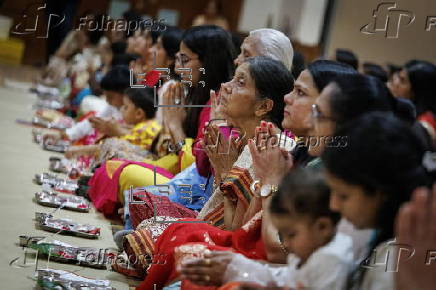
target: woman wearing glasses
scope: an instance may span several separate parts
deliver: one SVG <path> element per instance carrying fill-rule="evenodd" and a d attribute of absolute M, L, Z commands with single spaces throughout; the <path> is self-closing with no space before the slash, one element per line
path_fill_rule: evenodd
<path fill-rule="evenodd" d="M 284 96 L 285 105 L 284 112 L 284 116 L 282 124 L 283 128 L 289 130 L 298 137 L 297 147 L 292 151 L 293 159 L 293 164 L 301 166 L 306 166 L 309 162 L 313 161 L 315 157 L 308 154 L 308 141 L 311 137 L 313 128 L 312 115 L 312 106 L 316 101 L 320 95 L 321 91 L 334 79 L 349 75 L 358 74 L 353 68 L 335 61 L 327 60 L 318 60 L 309 64 L 307 68 L 301 72 L 295 83 L 293 91 Z M 277 185 L 286 173 L 285 166 L 285 160 L 278 151 L 273 148 L 259 152 L 252 146 L 251 152 L 254 158 L 254 165 L 256 172 L 256 176 L 262 184 L 268 184 Z M 271 131 L 266 124 L 260 129 L 267 133 Z M 270 168 L 271 160 L 276 160 L 274 168 Z M 316 160 L 312 165 L 317 163 Z"/>
<path fill-rule="evenodd" d="M 182 82 L 170 85 L 163 95 L 162 105 L 167 106 L 163 112 L 163 131 L 155 140 L 150 157 L 140 162 L 117 160 L 111 160 L 104 163 L 96 171 L 89 183 L 90 187 L 89 194 L 97 209 L 108 215 L 116 214 L 116 210 L 124 201 L 124 192 L 130 188 L 166 183 L 176 174 L 191 164 L 195 160 L 191 149 L 195 139 L 203 130 L 204 124 L 208 119 L 210 110 L 208 106 L 210 90 L 218 90 L 220 84 L 231 79 L 234 71 L 233 61 L 234 57 L 234 48 L 228 33 L 216 26 L 203 26 L 190 28 L 183 35 L 179 52 L 176 57 L 175 70 L 179 75 Z M 186 216 L 196 216 L 187 210 Z"/>
<path fill-rule="evenodd" d="M 211 195 L 213 190 L 213 176 L 216 176 L 217 172 L 212 172 L 209 157 L 202 146 L 202 142 L 197 142 L 194 146 L 195 164 L 193 164 L 178 174 L 170 181 L 165 184 L 165 190 L 162 190 L 162 186 L 150 186 L 143 189 L 148 194 L 166 196 L 173 203 L 171 207 L 176 208 L 182 206 L 195 211 L 200 211 Z M 260 29 L 252 31 L 241 46 L 242 53 L 235 60 L 235 64 L 238 66 L 244 62 L 247 58 L 264 55 L 283 63 L 288 70 L 290 70 L 293 50 L 290 40 L 282 33 L 273 29 Z M 132 224 L 135 228 L 141 222 L 151 217 L 155 214 L 147 210 L 149 204 L 135 204 L 131 203 L 128 211 L 131 218 Z M 184 43 L 176 57 L 177 61 L 178 69 L 183 70 L 186 66 L 195 64 L 198 58 Z M 231 123 L 230 116 L 222 111 L 218 109 L 217 102 L 213 102 L 210 114 L 210 119 L 227 118 L 227 126 Z M 239 119 L 248 111 L 247 107 L 241 106 L 235 114 Z M 171 213 L 167 210 L 167 216 L 178 217 L 183 217 L 185 212 L 179 213 L 176 211 Z M 210 97 L 217 100 L 222 98 L 222 94 L 218 96 L 212 92 Z M 221 155 L 217 157 L 221 160 L 230 155 Z M 236 159 L 226 162 L 232 166 Z M 193 75 L 192 78 L 195 82 L 198 75 Z M 163 204 L 162 207 L 169 208 L 169 204 Z M 125 229 L 131 229 L 128 224 Z M 196 140 L 200 140 L 200 134 Z M 158 205 L 156 207 L 160 208 L 162 206 Z"/>
<path fill-rule="evenodd" d="M 221 192 L 219 186 L 201 212 L 198 218 L 211 222 L 214 227 L 204 224 L 175 224 L 166 229 L 156 242 L 154 254 L 169 253 L 178 252 L 189 251 L 199 243 L 208 246 L 215 244 L 212 248 L 226 250 L 223 255 L 229 254 L 229 247 L 234 251 L 243 253 L 254 259 L 261 259 L 273 262 L 286 261 L 286 256 L 277 238 L 277 233 L 269 227 L 268 219 L 262 213 L 261 209 L 263 204 L 268 202 L 272 194 L 261 196 L 252 192 L 250 186 L 246 186 L 244 179 L 239 173 L 250 174 L 251 170 L 243 170 L 233 167 L 228 177 L 223 180 L 225 194 Z M 352 69 L 333 62 L 326 64 L 322 62 L 318 62 L 311 67 L 320 84 L 325 86 L 328 82 L 341 73 L 357 73 Z M 176 266 L 171 263 L 166 266 L 159 265 L 153 266 L 149 269 L 147 278 L 143 285 L 144 289 L 156 282 L 159 288 L 176 274 Z M 201 275 L 192 276 L 192 282 L 213 285 L 219 285 L 222 281 L 222 276 L 213 274 L 210 267 L 204 267 L 204 263 L 199 262 L 197 269 Z M 231 98 L 227 95 L 236 96 L 239 90 L 239 73 L 233 82 L 234 86 L 229 90 L 230 84 L 223 85 L 224 98 L 223 103 L 226 114 L 230 114 L 241 105 L 231 104 L 231 100 L 236 102 L 237 98 Z M 300 119 L 303 115 L 298 115 L 294 119 L 281 122 L 302 132 L 306 131 Z M 319 93 L 317 89 L 307 92 L 307 100 L 299 104 L 305 103 L 308 108 L 307 112 L 310 119 L 311 106 Z M 137 244 L 131 242 L 133 236 L 129 235 L 126 240 L 133 251 L 127 251 L 133 253 Z M 306 82 L 305 88 L 316 87 L 311 78 L 312 83 Z M 184 287 L 191 289 L 192 283 L 185 281 Z M 218 263 L 228 261 L 222 257 L 217 257 Z M 272 161 L 269 160 L 269 171 L 273 170 Z M 195 242 L 195 244 L 183 245 L 187 242 Z M 216 228 L 224 228 L 228 231 L 221 231 Z M 150 248 L 143 253 L 150 253 Z M 243 164 L 237 161 L 236 166 Z M 291 96 L 297 92 L 295 88 Z M 254 132 L 249 135 L 254 138 Z M 260 220 L 262 225 L 262 230 L 260 230 Z M 140 231 L 136 232 L 139 238 Z M 299 106 L 300 110 L 305 106 Z M 197 265 L 189 265 L 195 268 Z M 247 176 L 248 180 L 252 177 Z"/>
<path fill-rule="evenodd" d="M 313 137 L 318 139 L 316 146 L 309 146 L 309 154 L 313 156 L 320 156 L 327 146 L 335 147 L 347 146 L 347 136 L 336 136 L 332 137 L 335 130 L 354 119 L 365 113 L 372 111 L 391 111 L 397 114 L 398 103 L 403 101 L 394 98 L 390 93 L 385 84 L 373 77 L 365 76 L 359 74 L 338 78 L 328 85 L 322 92 L 320 96 L 312 107 L 312 113 L 313 129 L 312 133 Z M 402 114 L 400 117 L 406 120 L 410 119 Z M 411 109 L 410 115 L 414 115 Z"/>
<path fill-rule="evenodd" d="M 285 118 L 282 124 L 288 128 L 292 127 L 300 136 L 309 136 L 318 140 L 318 144 L 309 144 L 308 153 L 318 159 L 324 148 L 330 146 L 343 147 L 348 145 L 346 138 L 336 138 L 341 136 L 334 136 L 334 130 L 369 111 L 392 111 L 393 98 L 386 87 L 381 82 L 374 78 L 361 75 L 347 66 L 334 62 L 321 60 L 310 64 L 307 70 L 303 71 L 297 80 L 293 92 L 285 96 L 286 105 L 285 110 Z M 203 285 L 219 285 L 223 282 L 225 270 L 235 254 L 216 251 L 204 259 L 197 259 L 181 266 L 181 271 L 190 281 Z M 285 160 L 281 161 L 275 155 L 276 151 L 280 156 L 284 156 L 281 151 L 269 146 L 263 150 L 259 150 L 250 142 L 256 177 L 260 179 L 260 184 L 277 184 L 278 179 L 276 173 L 289 171 Z M 252 262 L 247 264 L 247 269 L 239 269 L 240 273 L 252 271 Z M 306 165 L 310 167 L 319 166 L 320 162 L 311 161 Z M 223 269 L 222 275 L 217 275 L 216 267 Z M 359 237 L 367 238 L 369 233 L 359 233 Z M 267 221 L 267 213 L 264 212 L 263 222 Z M 317 87 L 324 88 L 320 94 Z M 299 115 L 290 115 L 302 112 L 306 112 Z M 269 170 L 265 170 L 267 164 L 269 164 Z M 235 280 L 244 280 L 242 276 Z M 270 195 L 262 198 L 269 199 Z M 273 260 L 271 256 L 268 261 Z M 209 268 L 208 265 L 215 265 Z M 351 233 L 356 235 L 356 231 Z M 265 247 L 269 244 L 265 242 Z"/>

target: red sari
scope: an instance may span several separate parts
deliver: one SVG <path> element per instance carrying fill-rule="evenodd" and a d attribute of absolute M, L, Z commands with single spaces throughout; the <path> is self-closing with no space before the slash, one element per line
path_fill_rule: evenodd
<path fill-rule="evenodd" d="M 188 219 L 181 220 L 181 223 L 173 223 L 160 235 L 154 246 L 153 253 L 154 256 L 165 257 L 165 263 L 151 265 L 149 269 L 146 278 L 137 289 L 144 290 L 153 289 L 156 284 L 156 289 L 160 289 L 177 278 L 179 274 L 176 269 L 176 263 L 175 254 L 180 246 L 188 244 L 191 245 L 203 245 L 211 250 L 232 251 L 242 254 L 251 259 L 266 260 L 266 254 L 261 236 L 261 211 L 256 216 L 241 228 L 233 232 L 219 229 L 206 223 L 191 223 L 200 220 Z M 198 289 L 214 289 L 214 287 L 207 287 L 207 288 L 196 286 L 188 281 L 183 281 L 182 285 L 182 289 L 193 289 L 199 287 Z"/>

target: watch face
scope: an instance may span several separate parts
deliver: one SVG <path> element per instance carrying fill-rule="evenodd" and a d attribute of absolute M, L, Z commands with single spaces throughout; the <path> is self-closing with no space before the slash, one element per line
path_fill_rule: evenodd
<path fill-rule="evenodd" d="M 269 195 L 271 192 L 271 185 L 267 184 L 265 186 L 264 184 L 261 188 L 260 194 L 263 198 L 264 197 L 270 196 Z"/>

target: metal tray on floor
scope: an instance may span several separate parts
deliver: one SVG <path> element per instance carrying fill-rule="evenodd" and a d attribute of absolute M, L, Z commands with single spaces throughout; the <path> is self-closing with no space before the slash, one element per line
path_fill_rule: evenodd
<path fill-rule="evenodd" d="M 76 274 L 72 272 L 68 272 L 63 270 L 47 269 L 38 269 L 35 274 L 38 286 L 36 289 L 50 289 L 54 285 L 60 289 L 66 289 L 70 290 L 75 289 L 81 289 L 104 290 L 112 290 L 116 289 L 112 287 L 111 288 L 109 280 L 104 280 L 90 279 Z"/>
<path fill-rule="evenodd" d="M 46 257 L 50 256 L 49 259 L 57 262 L 73 264 L 99 269 L 107 269 L 107 266 L 115 262 L 117 255 L 117 251 L 114 249 L 100 249 L 89 247 L 78 247 L 57 240 L 49 241 L 44 241 L 45 237 L 35 237 L 23 235 L 19 237 L 20 246 L 29 248 L 37 251 L 39 255 Z"/>
<path fill-rule="evenodd" d="M 40 192 L 35 192 L 35 200 L 38 204 L 49 207 L 57 208 L 61 207 L 61 208 L 79 212 L 89 212 L 90 208 L 90 204 L 84 197 L 71 195 L 67 196 L 59 195 L 58 193 L 47 191 Z"/>
<path fill-rule="evenodd" d="M 100 235 L 100 228 L 87 224 L 81 224 L 73 221 L 69 219 L 61 219 L 53 218 L 52 214 L 40 213 L 35 213 L 35 218 L 38 229 L 39 228 L 46 231 L 53 232 L 65 235 L 71 235 L 91 239 L 98 239 Z"/>

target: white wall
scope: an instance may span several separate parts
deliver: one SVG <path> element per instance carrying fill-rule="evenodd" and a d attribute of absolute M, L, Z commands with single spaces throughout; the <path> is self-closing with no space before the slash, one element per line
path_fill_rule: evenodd
<path fill-rule="evenodd" d="M 282 21 L 280 22 L 281 26 L 280 28 L 286 30 L 286 25 L 288 25 L 290 31 L 290 35 L 294 38 L 299 28 L 300 23 L 302 18 L 304 2 L 301 0 L 286 0 L 282 2 L 281 10 L 279 11 L 281 18 L 282 16 Z M 286 20 L 289 23 L 285 23 Z"/>
<path fill-rule="evenodd" d="M 272 28 L 278 27 L 277 26 L 279 19 L 278 17 L 281 6 L 282 0 L 244 0 L 241 11 L 239 24 L 238 31 L 248 32 L 255 29 L 261 28 L 265 28 L 268 20 L 268 16 L 271 15 L 272 19 Z"/>
<path fill-rule="evenodd" d="M 327 3 L 327 0 L 304 0 L 300 23 L 296 32 L 296 38 L 301 44 L 310 46 L 314 46 L 318 44 L 320 39 L 323 25 L 324 21 L 324 15 Z"/>
<path fill-rule="evenodd" d="M 326 47 L 326 56 L 329 57 L 333 56 L 336 48 L 347 48 L 353 50 L 358 56 L 361 62 L 368 61 L 372 61 L 382 65 L 389 63 L 393 63 L 401 65 L 410 59 L 417 58 L 426 60 L 436 62 L 436 26 L 429 31 L 425 30 L 427 16 L 436 16 L 436 0 L 421 0 L 417 1 L 403 0 L 390 1 L 372 0 L 337 0 L 335 10 L 330 28 L 329 38 Z M 394 39 L 385 37 L 384 33 L 375 33 L 371 35 L 365 34 L 360 31 L 361 27 L 370 22 L 372 18 L 373 12 L 381 2 L 395 2 L 398 9 L 412 12 L 415 16 L 414 22 L 408 26 L 404 25 L 400 27 L 398 38 Z M 384 17 L 380 17 L 382 22 Z"/>
<path fill-rule="evenodd" d="M 317 45 L 322 31 L 323 18 L 327 0 L 244 0 L 239 23 L 239 31 L 248 32 L 255 29 L 266 27 L 269 15 L 271 18 L 271 27 L 283 31 L 288 31 L 292 38 L 297 40 L 304 45 Z"/>

